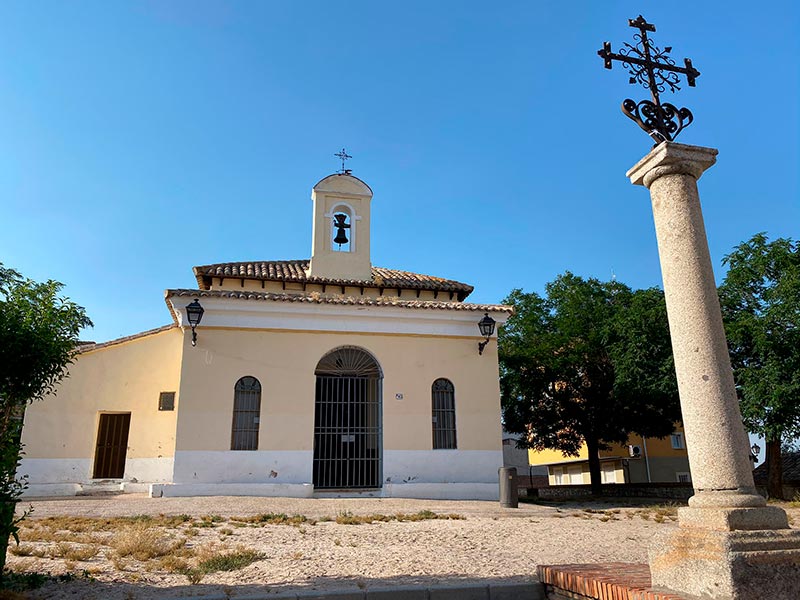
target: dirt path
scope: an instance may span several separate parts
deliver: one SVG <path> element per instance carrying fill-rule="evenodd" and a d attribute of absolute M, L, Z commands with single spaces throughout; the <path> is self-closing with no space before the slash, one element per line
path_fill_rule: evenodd
<path fill-rule="evenodd" d="M 636 508 L 612 504 L 521 505 L 520 509 L 502 509 L 495 502 L 386 499 L 308 499 L 220 497 L 151 499 L 143 496 L 35 500 L 34 512 L 22 536 L 25 556 L 10 555 L 10 568 L 56 574 L 89 572 L 91 579 L 80 577 L 64 583 L 46 585 L 31 597 L 55 599 L 137 600 L 218 594 L 233 596 L 306 590 L 350 590 L 422 583 L 432 585 L 456 581 L 529 581 L 538 564 L 612 561 L 644 562 L 649 539 L 658 531 L 673 526 L 674 508 Z M 235 570 L 206 572 L 193 585 L 181 564 L 198 565 L 206 557 L 229 556 L 239 551 L 257 559 Z M 139 560 L 119 550 L 125 538 L 143 540 L 150 535 L 160 536 L 178 549 L 157 558 Z M 261 523 L 252 516 L 266 513 L 300 514 L 310 520 L 292 525 Z M 459 515 L 460 519 L 395 520 L 398 514 L 417 514 L 421 511 Z M 382 515 L 390 521 L 355 525 L 336 522 L 374 514 Z M 97 554 L 85 560 L 65 558 L 72 546 Z M 156 518 L 132 525 L 112 518 L 148 514 Z M 110 519 L 100 532 L 96 523 L 75 518 Z M 157 515 L 187 515 L 168 523 Z"/>

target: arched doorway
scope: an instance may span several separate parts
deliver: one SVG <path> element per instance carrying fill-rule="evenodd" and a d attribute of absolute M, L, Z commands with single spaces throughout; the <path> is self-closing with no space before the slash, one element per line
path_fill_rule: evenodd
<path fill-rule="evenodd" d="M 376 488 L 381 486 L 382 470 L 382 373 L 376 360 L 363 349 L 348 346 L 332 350 L 320 360 L 315 371 L 316 379 L 313 476 L 314 489 Z"/>

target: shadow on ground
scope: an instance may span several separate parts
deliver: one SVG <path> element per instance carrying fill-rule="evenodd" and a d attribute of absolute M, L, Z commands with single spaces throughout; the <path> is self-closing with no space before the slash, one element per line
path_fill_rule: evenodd
<path fill-rule="evenodd" d="M 252 584 L 244 585 L 226 584 L 199 584 L 167 587 L 159 587 L 157 583 L 120 581 L 112 582 L 82 579 L 59 583 L 50 583 L 38 589 L 27 592 L 27 597 L 32 599 L 67 600 L 147 600 L 181 598 L 245 599 L 249 597 L 264 598 L 281 594 L 297 593 L 323 596 L 327 593 L 359 592 L 402 587 L 456 587 L 464 585 L 490 585 L 527 584 L 535 582 L 535 566 L 532 566 L 532 575 L 528 577 L 483 578 L 465 577 L 456 575 L 444 577 L 416 576 L 407 576 L 375 578 L 341 577 L 319 577 L 302 584 Z"/>

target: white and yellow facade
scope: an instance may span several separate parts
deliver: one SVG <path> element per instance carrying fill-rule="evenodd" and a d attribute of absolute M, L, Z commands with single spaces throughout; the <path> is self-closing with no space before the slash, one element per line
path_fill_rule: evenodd
<path fill-rule="evenodd" d="M 673 434 L 664 438 L 648 438 L 632 434 L 624 445 L 612 444 L 609 449 L 599 451 L 601 470 L 601 480 L 602 484 L 627 483 L 641 484 L 646 483 L 691 483 L 691 478 L 683 426 L 677 423 Z M 577 456 L 565 456 L 558 450 L 529 450 L 529 464 L 548 468 L 548 485 L 587 485 L 591 483 L 589 468 L 587 446 L 583 444 Z"/>
<path fill-rule="evenodd" d="M 454 281 L 373 267 L 369 259 L 371 189 L 358 179 L 345 172 L 324 178 L 313 189 L 314 218 L 311 260 L 217 264 L 194 268 L 198 289 L 170 289 L 164 294 L 173 325 L 111 342 L 84 347 L 54 397 L 33 405 L 27 411 L 23 436 L 26 454 L 20 470 L 29 476 L 29 495 L 65 495 L 105 487 L 127 491 L 147 491 L 154 496 L 205 495 L 273 495 L 307 497 L 333 493 L 395 497 L 497 499 L 497 472 L 502 463 L 497 347 L 493 340 L 479 356 L 477 323 L 486 312 L 501 325 L 510 313 L 510 307 L 464 303 L 472 287 Z M 320 486 L 318 468 L 327 459 L 318 432 L 335 422 L 324 414 L 329 399 L 320 384 L 320 361 L 345 348 L 368 358 L 374 366 L 374 391 L 355 399 L 371 402 L 369 422 L 349 416 L 352 430 L 337 436 L 336 460 L 347 469 L 347 448 L 359 446 L 378 476 L 354 486 Z M 126 441 L 117 477 L 99 477 L 98 456 L 105 451 L 101 423 L 115 420 L 102 415 L 130 415 Z M 432 385 L 446 380 L 452 411 L 448 447 L 435 447 Z M 259 385 L 259 405 L 236 414 L 233 399 L 244 378 Z M 185 307 L 196 298 L 205 310 L 193 347 Z M 235 449 L 236 427 L 243 414 L 249 419 L 251 449 Z M 336 215 L 348 225 L 345 248 L 335 245 Z M 362 443 L 358 427 L 370 425 L 370 441 Z M 338 392 L 335 403 L 349 402 Z"/>

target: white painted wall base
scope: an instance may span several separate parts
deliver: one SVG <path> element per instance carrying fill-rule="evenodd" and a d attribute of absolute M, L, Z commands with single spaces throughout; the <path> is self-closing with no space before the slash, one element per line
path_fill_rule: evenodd
<path fill-rule="evenodd" d="M 174 459 L 170 455 L 169 457 L 149 458 L 130 458 L 126 460 L 125 472 L 123 479 L 125 482 L 138 483 L 152 483 L 169 482 L 173 480 Z"/>
<path fill-rule="evenodd" d="M 60 496 L 67 496 L 96 491 L 112 491 L 117 490 L 122 493 L 141 493 L 149 491 L 149 484 L 167 482 L 172 480 L 173 462 L 172 456 L 159 458 L 134 458 L 126 460 L 124 476 L 122 480 L 112 480 L 108 482 L 92 479 L 93 460 L 85 458 L 53 459 L 23 458 L 18 471 L 18 476 L 27 475 L 29 485 L 23 497 Z"/>
<path fill-rule="evenodd" d="M 499 483 L 412 483 L 408 484 L 387 484 L 383 489 L 383 497 L 446 500 L 478 500 L 499 501 Z"/>
<path fill-rule="evenodd" d="M 54 483 L 52 484 L 30 484 L 23 494 L 22 498 L 43 497 L 74 496 L 81 490 L 81 485 L 74 483 Z"/>
<path fill-rule="evenodd" d="M 387 484 L 382 488 L 370 490 L 322 490 L 313 492 L 313 498 L 403 498 L 449 500 L 480 500 L 499 501 L 499 483 L 492 484 L 486 483 L 403 483 L 401 484 Z"/>
<path fill-rule="evenodd" d="M 492 451 L 444 450 L 413 451 L 409 450 L 388 450 L 384 452 L 383 485 L 380 489 L 367 491 L 314 492 L 312 481 L 313 451 L 178 451 L 175 457 L 127 459 L 124 480 L 104 482 L 91 479 L 92 459 L 24 459 L 19 472 L 29 475 L 29 488 L 25 496 L 58 496 L 116 490 L 125 493 L 147 492 L 152 496 L 283 496 L 287 497 L 360 496 L 445 499 L 498 500 L 498 470 L 502 463 L 502 450 Z"/>
<path fill-rule="evenodd" d="M 77 483 L 91 481 L 92 460 L 87 458 L 48 459 L 42 458 L 23 458 L 17 471 L 17 475 L 27 475 L 30 486 L 37 484 Z"/>
<path fill-rule="evenodd" d="M 495 450 L 385 450 L 383 467 L 384 485 L 394 484 L 445 483 L 498 483 L 498 470 L 503 464 L 502 448 Z"/>
<path fill-rule="evenodd" d="M 342 498 L 355 497 L 436 499 L 441 500 L 484 500 L 495 501 L 499 500 L 499 484 L 469 483 L 389 484 L 379 490 L 361 491 L 326 491 L 314 492 L 313 484 L 251 484 L 199 483 L 197 484 L 150 484 L 149 496 L 154 497 L 227 496 L 285 497 L 304 498 Z"/>
<path fill-rule="evenodd" d="M 311 498 L 313 493 L 313 487 L 311 483 L 299 484 L 264 484 L 232 483 L 185 483 L 183 484 L 151 484 L 149 493 L 151 497 L 219 496 L 251 496 Z"/>
<path fill-rule="evenodd" d="M 123 482 L 121 485 L 121 493 L 149 493 L 150 487 L 154 484 L 148 483 L 144 483 L 140 482 L 136 483 L 128 482 Z"/>
<path fill-rule="evenodd" d="M 172 481 L 176 484 L 197 484 L 201 483 L 216 484 L 304 484 L 312 481 L 313 450 L 304 451 L 179 451 L 175 452 L 174 477 Z"/>

